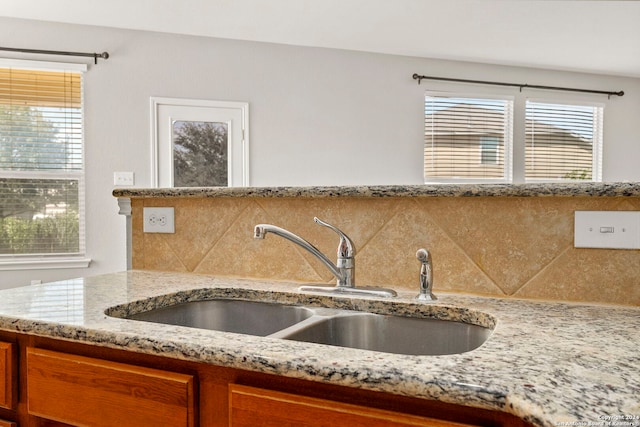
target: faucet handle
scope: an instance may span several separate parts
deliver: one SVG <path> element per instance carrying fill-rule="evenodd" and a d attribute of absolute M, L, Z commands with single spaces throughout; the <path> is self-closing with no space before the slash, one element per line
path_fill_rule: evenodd
<path fill-rule="evenodd" d="M 326 227 L 332 230 L 338 234 L 340 238 L 340 241 L 338 246 L 337 253 L 338 259 L 352 258 L 355 257 L 355 251 L 356 251 L 354 243 L 352 241 L 346 234 L 336 227 L 330 224 L 323 221 L 316 217 L 314 217 L 314 221 L 318 224 Z"/>
<path fill-rule="evenodd" d="M 433 271 L 431 255 L 429 251 L 421 248 L 416 253 L 416 258 L 422 263 L 420 273 L 420 292 L 416 299 L 423 301 L 433 301 L 438 299 L 432 292 L 433 282 Z"/>

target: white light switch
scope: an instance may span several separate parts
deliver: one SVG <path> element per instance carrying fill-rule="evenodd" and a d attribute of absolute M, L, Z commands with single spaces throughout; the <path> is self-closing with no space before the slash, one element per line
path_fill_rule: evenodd
<path fill-rule="evenodd" d="M 577 248 L 599 248 L 622 249 L 636 249 L 640 248 L 640 211 L 575 211 L 574 246 Z"/>
<path fill-rule="evenodd" d="M 130 186 L 134 185 L 134 172 L 114 172 L 114 185 L 119 186 Z"/>

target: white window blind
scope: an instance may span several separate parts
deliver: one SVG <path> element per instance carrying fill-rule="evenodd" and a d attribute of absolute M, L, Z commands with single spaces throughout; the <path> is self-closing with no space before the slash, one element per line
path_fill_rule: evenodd
<path fill-rule="evenodd" d="M 513 100 L 499 99 L 443 96 L 439 95 L 426 95 L 425 102 L 424 173 L 426 182 L 455 181 L 505 181 L 511 179 L 510 156 L 512 140 Z"/>
<path fill-rule="evenodd" d="M 78 71 L 57 71 L 30 69 L 15 67 L 0 68 L 0 262 L 8 257 L 30 255 L 79 255 L 84 253 L 84 202 L 82 73 Z"/>
<path fill-rule="evenodd" d="M 566 180 L 582 180 L 601 181 L 601 162 L 603 106 L 570 105 L 542 102 L 527 101 L 526 110 L 525 180 L 561 181 Z"/>

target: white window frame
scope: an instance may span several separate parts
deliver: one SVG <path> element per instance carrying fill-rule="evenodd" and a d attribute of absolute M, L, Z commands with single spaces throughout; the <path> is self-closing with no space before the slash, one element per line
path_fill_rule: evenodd
<path fill-rule="evenodd" d="M 513 150 L 514 130 L 515 100 L 513 96 L 506 95 L 459 91 L 448 91 L 426 90 L 422 99 L 424 111 L 425 96 L 459 98 L 500 100 L 512 103 L 511 109 L 505 111 L 504 159 L 504 178 L 495 179 L 475 178 L 453 178 L 423 177 L 425 184 L 472 183 L 511 183 L 513 180 Z M 424 152 L 424 138 L 423 140 L 423 154 Z M 424 122 L 424 113 L 423 114 L 423 124 Z"/>
<path fill-rule="evenodd" d="M 601 124 L 594 129 L 594 141 L 592 153 L 592 179 L 584 182 L 602 182 L 603 152 L 603 132 L 604 122 L 603 117 L 599 117 Z M 605 104 L 600 102 L 586 101 L 580 101 L 573 98 L 569 99 L 564 99 L 557 97 L 525 97 L 523 114 L 526 121 L 526 106 L 527 102 L 564 105 L 572 105 L 599 108 L 602 110 L 602 115 L 604 115 Z M 541 179 L 531 178 L 524 181 L 531 183 L 537 182 L 544 183 L 557 183 L 578 182 L 580 181 Z M 522 172 L 524 177 L 526 173 L 526 165 Z M 525 131 L 525 139 L 524 144 L 526 144 L 526 128 Z"/>
<path fill-rule="evenodd" d="M 541 102 L 574 105 L 596 106 L 606 110 L 606 101 L 602 101 L 601 96 L 590 94 L 559 92 L 542 92 L 531 89 L 525 89 L 536 93 L 524 93 L 515 88 L 478 86 L 474 85 L 473 92 L 469 90 L 469 84 L 464 83 L 440 82 L 432 81 L 422 95 L 423 127 L 425 96 L 443 96 L 464 98 L 513 99 L 513 115 L 511 125 L 512 136 L 509 151 L 509 159 L 505 151 L 505 164 L 509 162 L 509 173 L 507 179 L 501 180 L 476 178 L 470 179 L 423 178 L 425 183 L 429 184 L 484 183 L 508 183 L 517 184 L 537 182 L 552 183 L 559 181 L 547 180 L 525 180 L 526 100 Z M 594 168 L 592 174 L 592 180 L 583 182 L 601 182 L 603 174 L 604 120 L 603 117 L 601 129 L 596 129 L 599 133 L 601 144 L 594 148 L 593 156 Z M 581 181 L 572 181 L 562 180 L 563 183 Z M 422 141 L 424 151 L 424 137 Z"/>
<path fill-rule="evenodd" d="M 79 226 L 79 252 L 75 254 L 32 254 L 0 255 L 0 271 L 81 268 L 88 268 L 92 259 L 86 257 L 85 208 L 85 183 L 86 179 L 85 170 L 84 98 L 84 83 L 82 93 L 82 108 L 83 112 L 82 127 L 82 142 L 83 146 L 82 155 L 82 170 L 78 172 L 54 173 L 39 171 L 0 171 L 0 178 L 29 178 L 33 179 L 46 178 L 70 178 L 78 180 L 79 198 L 78 202 Z M 49 62 L 0 58 L 0 67 L 41 71 L 72 72 L 83 73 L 87 71 L 87 64 Z"/>
<path fill-rule="evenodd" d="M 231 147 L 228 153 L 228 168 L 230 176 L 238 176 L 239 179 L 229 179 L 229 186 L 245 187 L 250 185 L 249 166 L 249 104 L 245 102 L 208 100 L 159 97 L 150 97 L 151 172 L 151 187 L 165 186 L 161 183 L 170 183 L 166 186 L 173 187 L 173 145 L 161 144 L 159 109 L 163 106 L 172 106 L 234 110 L 241 118 L 240 128 L 241 133 L 242 147 Z M 233 143 L 231 137 L 229 143 Z M 233 156 L 234 151 L 238 154 Z"/>

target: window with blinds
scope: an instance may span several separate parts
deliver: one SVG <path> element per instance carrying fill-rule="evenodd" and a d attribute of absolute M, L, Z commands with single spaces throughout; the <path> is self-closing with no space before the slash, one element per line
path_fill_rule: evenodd
<path fill-rule="evenodd" d="M 569 180 L 582 180 L 601 181 L 601 161 L 603 108 L 599 106 L 570 105 L 551 103 L 527 101 L 526 108 L 525 175 L 526 180 L 564 181 Z"/>
<path fill-rule="evenodd" d="M 428 94 L 425 98 L 425 122 L 424 173 L 426 181 L 503 181 L 510 179 L 510 157 L 512 134 L 513 101 L 504 99 L 453 97 Z"/>
<path fill-rule="evenodd" d="M 15 67 L 0 68 L 0 262 L 7 257 L 35 255 L 40 256 L 82 254 L 84 250 L 84 206 L 82 75 L 81 71 L 48 71 Z"/>
<path fill-rule="evenodd" d="M 522 182 L 541 181 L 550 182 L 583 180 L 602 181 L 603 113 L 604 106 L 527 100 L 517 104 L 521 107 L 516 109 L 513 100 L 475 97 L 432 93 L 425 95 L 424 171 L 425 182 Z M 517 162 L 512 157 L 514 152 L 522 153 Z M 517 135 L 513 131 L 515 122 L 519 123 Z"/>

